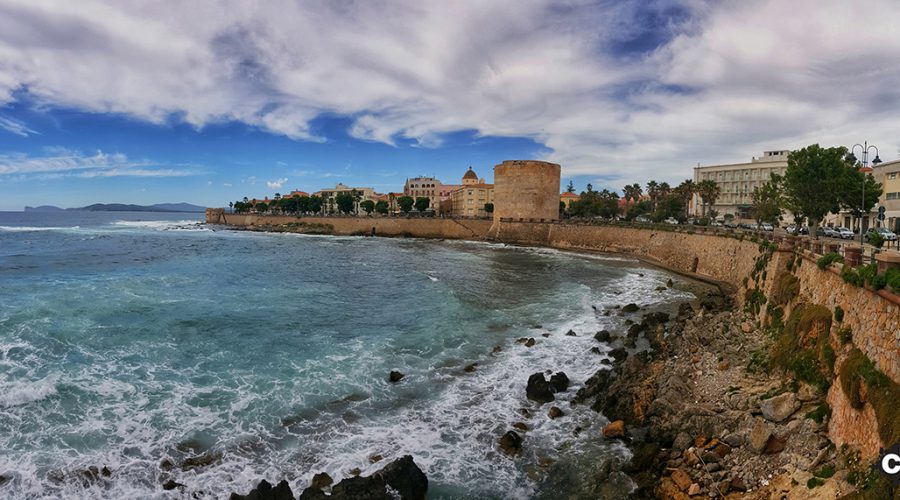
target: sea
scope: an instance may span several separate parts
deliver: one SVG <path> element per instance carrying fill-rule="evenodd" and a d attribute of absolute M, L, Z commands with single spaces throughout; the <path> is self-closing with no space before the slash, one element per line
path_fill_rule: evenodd
<path fill-rule="evenodd" d="M 402 455 L 411 455 L 429 478 L 429 498 L 560 498 L 580 495 L 596 477 L 596 468 L 603 458 L 628 459 L 629 451 L 622 443 L 601 438 L 607 419 L 584 405 L 568 405 L 577 390 L 600 367 L 613 347 L 592 338 L 601 329 L 623 333 L 626 319 L 614 307 L 633 302 L 649 310 L 671 310 L 694 296 L 686 279 L 630 258 L 465 241 L 324 236 L 239 231 L 203 224 L 200 214 L 102 212 L 0 213 L 0 498 L 227 498 L 232 491 L 245 494 L 261 480 L 287 480 L 297 496 L 315 473 L 326 472 L 337 481 L 354 473 L 369 475 Z M 530 373 L 565 371 L 573 385 L 553 402 L 539 406 L 524 397 Z M 498 439 L 518 421 L 527 424 L 522 454 L 512 458 L 498 451 Z M 550 420 L 546 411 L 556 404 L 566 416 Z M 625 477 L 612 489 L 625 495 L 631 486 Z M 392 369 L 406 374 L 398 384 L 387 381 Z M 170 479 L 183 486 L 167 491 L 161 485 Z M 532 348 L 516 340 L 535 338 Z"/>

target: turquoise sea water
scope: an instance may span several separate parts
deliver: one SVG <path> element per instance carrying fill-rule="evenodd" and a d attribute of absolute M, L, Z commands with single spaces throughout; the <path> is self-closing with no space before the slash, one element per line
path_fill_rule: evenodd
<path fill-rule="evenodd" d="M 248 490 L 261 479 L 288 479 L 297 495 L 315 472 L 326 471 L 338 480 L 357 468 L 367 475 L 400 455 L 411 454 L 430 478 L 429 498 L 555 498 L 588 474 L 596 456 L 628 452 L 599 438 L 604 419 L 586 407 L 569 408 L 567 401 L 605 357 L 589 351 L 600 344 L 591 337 L 599 329 L 622 330 L 624 317 L 597 314 L 607 307 L 632 302 L 663 310 L 692 295 L 677 288 L 656 292 L 672 275 L 629 259 L 469 242 L 273 234 L 212 230 L 190 214 L 78 213 L 0 213 L 0 468 L 2 497 L 177 498 L 199 492 L 213 499 Z M 574 386 L 556 402 L 568 415 L 554 421 L 524 397 L 528 374 L 541 370 L 566 371 Z M 496 440 L 518 420 L 529 424 L 523 456 L 511 460 L 497 452 Z M 541 458 L 552 458 L 570 477 L 545 481 Z M 189 470 L 178 467 L 184 459 L 204 454 L 215 458 L 210 466 Z M 91 466 L 110 468 L 110 478 L 86 482 L 81 472 Z M 187 486 L 183 490 L 163 491 L 160 484 L 170 478 Z M 385 379 L 392 368 L 408 375 L 395 386 Z M 514 340 L 533 336 L 538 342 L 530 349 Z M 530 420 L 519 415 L 520 407 L 533 410 Z M 177 465 L 169 471 L 159 467 L 165 459 Z M 478 369 L 468 374 L 462 368 L 475 361 Z"/>

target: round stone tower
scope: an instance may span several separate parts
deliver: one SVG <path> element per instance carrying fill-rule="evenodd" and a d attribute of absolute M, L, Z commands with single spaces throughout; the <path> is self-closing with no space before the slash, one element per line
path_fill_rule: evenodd
<path fill-rule="evenodd" d="M 560 187 L 560 165 L 543 161 L 521 160 L 508 160 L 494 167 L 494 227 L 503 219 L 545 222 L 559 219 Z"/>

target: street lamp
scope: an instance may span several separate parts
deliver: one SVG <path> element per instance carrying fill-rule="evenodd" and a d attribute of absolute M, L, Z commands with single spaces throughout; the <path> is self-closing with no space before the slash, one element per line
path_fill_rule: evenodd
<path fill-rule="evenodd" d="M 865 210 L 865 189 L 866 175 L 868 167 L 868 155 L 870 149 L 875 149 L 876 155 L 872 162 L 873 166 L 879 165 L 882 161 L 879 156 L 877 147 L 874 145 L 868 145 L 866 140 L 863 145 L 855 144 L 851 149 L 848 159 L 854 164 L 857 160 L 854 152 L 857 147 L 861 148 L 863 158 L 862 162 L 864 166 L 860 169 L 863 174 L 861 215 L 863 210 Z M 860 237 L 861 249 L 865 241 L 864 240 L 862 218 L 860 218 Z M 866 209 L 866 215 L 868 219 L 868 212 Z"/>

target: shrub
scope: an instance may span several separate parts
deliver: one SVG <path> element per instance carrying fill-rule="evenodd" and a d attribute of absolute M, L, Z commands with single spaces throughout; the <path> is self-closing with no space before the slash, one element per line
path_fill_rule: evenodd
<path fill-rule="evenodd" d="M 827 402 L 823 402 L 817 407 L 813 410 L 807 413 L 804 417 L 811 419 L 817 423 L 821 423 L 825 421 L 826 418 L 830 417 L 831 413 L 831 409 Z M 818 476 L 821 477 L 831 477 L 830 476 Z"/>
<path fill-rule="evenodd" d="M 836 306 L 834 312 L 834 318 L 835 322 L 840 323 L 843 321 L 844 316 L 844 312 L 841 306 Z"/>
<path fill-rule="evenodd" d="M 881 234 L 877 233 L 870 233 L 868 240 L 869 243 L 877 248 L 881 249 L 885 241 Z"/>
<path fill-rule="evenodd" d="M 839 339 L 842 345 L 847 344 L 852 342 L 852 330 L 850 326 L 845 326 L 840 329 L 837 333 Z"/>
<path fill-rule="evenodd" d="M 867 401 L 872 407 L 875 413 L 879 428 L 879 434 L 883 443 L 894 443 L 900 441 L 900 418 L 895 407 L 896 401 L 900 400 L 900 386 L 878 370 L 865 354 L 856 347 L 849 354 L 841 366 L 839 375 L 841 386 L 851 405 L 857 409 L 861 409 Z"/>
<path fill-rule="evenodd" d="M 748 289 L 745 294 L 745 311 L 751 312 L 755 315 L 759 313 L 762 305 L 766 303 L 766 298 L 762 291 L 758 288 L 751 289 Z"/>
<path fill-rule="evenodd" d="M 892 268 L 888 269 L 884 276 L 886 285 L 892 292 L 900 294 L 900 268 Z"/>
<path fill-rule="evenodd" d="M 844 261 L 842 256 L 838 253 L 834 252 L 830 252 L 823 256 L 817 260 L 817 266 L 823 271 L 833 263 L 838 262 L 842 263 Z"/>
<path fill-rule="evenodd" d="M 777 336 L 772 349 L 771 361 L 775 365 L 794 374 L 797 379 L 817 386 L 825 393 L 833 375 L 833 366 L 834 354 L 828 345 L 832 316 L 831 311 L 821 305 L 809 304 L 799 304 L 792 312 L 784 328 Z"/>

